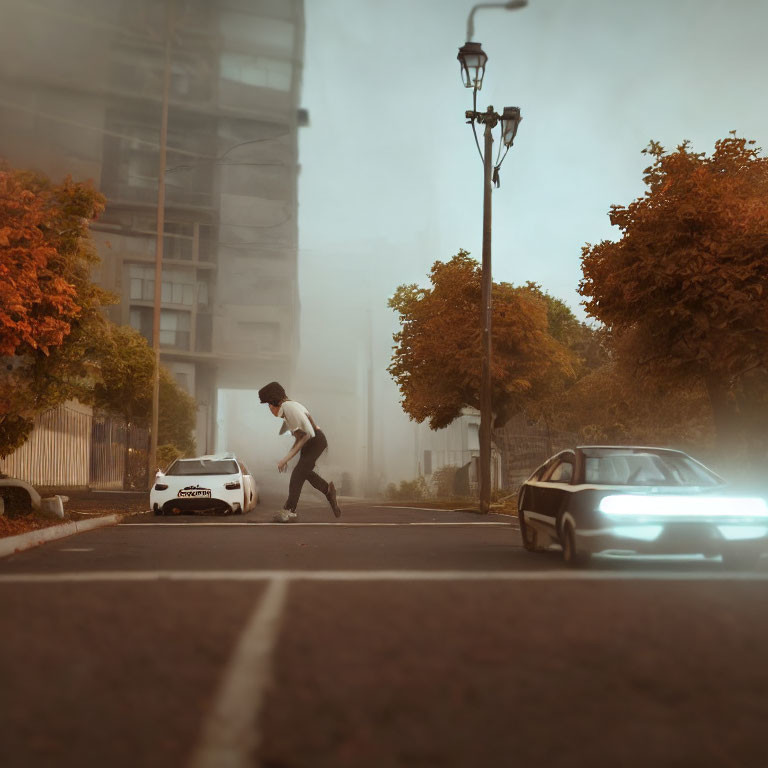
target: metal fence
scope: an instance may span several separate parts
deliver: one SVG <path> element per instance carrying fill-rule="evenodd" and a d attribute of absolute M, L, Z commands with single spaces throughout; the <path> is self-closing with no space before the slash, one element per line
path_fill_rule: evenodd
<path fill-rule="evenodd" d="M 12 454 L 0 462 L 0 471 L 9 476 L 25 480 L 38 487 L 113 490 L 145 488 L 147 452 L 149 437 L 148 430 L 134 426 L 128 426 L 120 419 L 93 413 L 91 407 L 70 401 L 36 416 L 34 427 L 27 441 Z"/>
<path fill-rule="evenodd" d="M 93 415 L 90 463 L 90 488 L 105 490 L 123 489 L 128 490 L 142 490 L 146 489 L 147 450 L 149 439 L 148 430 L 131 425 L 127 425 L 121 420 L 105 415 Z"/>
<path fill-rule="evenodd" d="M 567 432 L 549 429 L 543 422 L 531 422 L 522 414 L 511 420 L 504 428 L 493 431 L 493 439 L 502 456 L 502 479 L 501 486 L 506 489 L 515 490 L 524 479 L 537 467 L 553 454 L 563 449 L 576 447 L 577 439 L 576 433 Z"/>

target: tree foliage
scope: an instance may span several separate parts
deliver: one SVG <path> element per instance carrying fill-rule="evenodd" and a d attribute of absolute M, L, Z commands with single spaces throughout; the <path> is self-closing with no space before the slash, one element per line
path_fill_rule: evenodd
<path fill-rule="evenodd" d="M 195 449 L 194 432 L 196 421 L 197 405 L 195 399 L 184 391 L 165 368 L 161 368 L 159 400 L 160 404 L 158 432 L 158 442 L 160 446 L 169 445 L 176 447 L 183 456 L 192 455 Z"/>
<path fill-rule="evenodd" d="M 8 356 L 27 351 L 38 350 L 47 355 L 51 348 L 62 344 L 71 331 L 73 321 L 83 315 L 100 297 L 99 289 L 89 288 L 89 271 L 95 257 L 88 240 L 88 222 L 100 213 L 104 205 L 104 198 L 90 186 L 74 183 L 69 177 L 61 185 L 52 185 L 46 178 L 30 173 L 0 169 L 0 355 Z"/>
<path fill-rule="evenodd" d="M 733 135 L 717 142 L 712 156 L 693 152 L 686 141 L 669 154 L 656 142 L 644 151 L 654 160 L 644 173 L 645 195 L 626 206 L 613 205 L 610 214 L 611 223 L 620 229 L 621 240 L 584 246 L 582 258 L 583 279 L 579 287 L 589 313 L 606 325 L 624 351 L 620 361 L 634 364 L 635 374 L 669 386 L 706 387 L 718 436 L 726 443 L 735 421 L 733 391 L 750 370 L 768 370 L 768 161 L 751 142 Z"/>
<path fill-rule="evenodd" d="M 110 336 L 102 351 L 98 367 L 99 377 L 94 388 L 94 402 L 97 407 L 122 416 L 127 423 L 150 427 L 152 411 L 153 376 L 155 359 L 154 352 L 142 335 L 130 327 L 112 326 Z M 172 445 L 179 455 L 189 455 L 195 450 L 194 433 L 196 418 L 196 401 L 182 389 L 165 368 L 160 368 L 160 401 L 158 431 L 158 445 Z"/>
<path fill-rule="evenodd" d="M 104 198 L 89 184 L 75 183 L 69 178 L 56 185 L 40 174 L 0 168 L 0 379 L 0 457 L 5 457 L 24 442 L 33 426 L 35 415 L 72 398 L 122 416 L 130 423 L 148 425 L 151 413 L 153 354 L 145 339 L 132 329 L 114 326 L 102 314 L 101 307 L 116 300 L 91 281 L 91 270 L 99 261 L 90 237 L 89 224 L 104 208 Z M 161 373 L 159 441 L 172 444 L 184 454 L 194 450 L 195 403 L 163 368 Z"/>
<path fill-rule="evenodd" d="M 57 186 L 41 175 L 2 168 L 0 172 L 0 355 L 4 364 L 0 372 L 0 455 L 6 455 L 25 440 L 32 426 L 35 414 L 73 397 L 87 400 L 93 357 L 106 325 L 99 307 L 112 301 L 112 297 L 90 281 L 90 272 L 98 259 L 89 237 L 89 224 L 103 209 L 105 199 L 88 184 L 75 183 L 69 177 Z"/>
<path fill-rule="evenodd" d="M 621 444 L 672 445 L 693 450 L 700 454 L 712 449 L 712 422 L 707 406 L 707 392 L 702 385 L 685 388 L 670 388 L 651 384 L 632 375 L 629 370 L 613 361 L 609 361 L 582 377 L 567 394 L 567 408 L 563 409 L 561 426 L 578 434 L 581 442 L 589 444 Z"/>
<path fill-rule="evenodd" d="M 429 276 L 431 287 L 422 289 L 416 285 L 400 285 L 388 305 L 398 313 L 401 329 L 394 337 L 395 345 L 389 371 L 398 385 L 402 396 L 402 406 L 412 419 L 421 422 L 428 419 L 431 429 L 440 429 L 453 421 L 465 406 L 479 407 L 482 350 L 480 322 L 481 298 L 481 271 L 478 263 L 462 250 L 448 262 L 435 261 Z M 548 308 L 540 293 L 528 286 L 520 287 L 501 282 L 493 285 L 492 354 L 492 400 L 496 426 L 503 426 L 507 419 L 533 399 L 550 376 L 573 376 L 571 356 L 565 346 L 554 338 L 548 330 Z"/>
<path fill-rule="evenodd" d="M 549 334 L 569 351 L 571 366 L 567 369 L 555 369 L 545 378 L 538 380 L 525 409 L 528 416 L 542 419 L 549 428 L 573 429 L 571 400 L 573 388 L 578 381 L 608 361 L 608 353 L 604 330 L 594 328 L 578 320 L 566 303 L 543 290 L 537 283 L 528 282 L 525 287 L 547 307 L 547 326 Z"/>
<path fill-rule="evenodd" d="M 151 414 L 152 391 L 155 354 L 144 337 L 134 329 L 126 326 L 113 326 L 101 349 L 99 367 L 99 377 L 94 386 L 94 404 L 100 409 L 120 415 L 130 424 L 146 425 Z"/>

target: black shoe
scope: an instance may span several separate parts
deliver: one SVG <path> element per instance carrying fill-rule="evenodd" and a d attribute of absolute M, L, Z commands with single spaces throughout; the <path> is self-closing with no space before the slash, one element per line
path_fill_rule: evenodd
<path fill-rule="evenodd" d="M 330 481 L 328 491 L 326 496 L 333 512 L 335 517 L 338 518 L 341 516 L 341 510 L 338 505 L 336 499 L 336 490 L 333 482 Z"/>

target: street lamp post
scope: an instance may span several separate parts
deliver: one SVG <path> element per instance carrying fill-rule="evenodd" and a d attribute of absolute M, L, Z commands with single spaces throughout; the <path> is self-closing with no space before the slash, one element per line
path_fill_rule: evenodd
<path fill-rule="evenodd" d="M 492 320 L 492 279 L 491 256 L 492 214 L 492 192 L 494 184 L 499 186 L 499 169 L 509 149 L 512 145 L 521 119 L 519 107 L 505 107 L 501 116 L 490 105 L 485 112 L 477 112 L 477 92 L 481 89 L 487 57 L 479 43 L 469 41 L 473 29 L 471 25 L 472 18 L 477 8 L 486 7 L 516 8 L 523 7 L 525 3 L 519 1 L 497 6 L 479 5 L 472 9 L 468 23 L 468 42 L 459 49 L 458 59 L 461 65 L 462 78 L 465 87 L 473 89 L 473 109 L 465 112 L 466 120 L 472 127 L 476 144 L 483 163 L 483 234 L 481 280 L 482 290 L 481 305 L 482 357 L 480 393 L 480 428 L 479 433 L 480 451 L 479 482 L 480 512 L 488 513 L 490 509 L 491 483 L 491 438 L 493 411 L 492 404 L 492 378 L 491 374 L 492 354 L 491 328 Z M 492 161 L 493 141 L 493 129 L 501 123 L 501 141 L 495 165 Z M 484 147 L 481 151 L 475 124 L 484 125 Z M 501 153 L 502 146 L 506 148 L 503 157 Z"/>
<path fill-rule="evenodd" d="M 162 296 L 162 271 L 165 217 L 165 193 L 166 151 L 168 124 L 168 111 L 171 76 L 171 48 L 173 25 L 174 0 L 166 0 L 166 26 L 164 44 L 163 88 L 161 106 L 160 144 L 158 179 L 157 216 L 157 231 L 155 255 L 155 270 L 153 316 L 153 351 L 155 364 L 153 374 L 151 426 L 150 431 L 150 444 L 147 458 L 148 478 L 148 489 L 152 488 L 157 468 L 157 457 L 159 413 L 160 365 L 160 327 Z"/>

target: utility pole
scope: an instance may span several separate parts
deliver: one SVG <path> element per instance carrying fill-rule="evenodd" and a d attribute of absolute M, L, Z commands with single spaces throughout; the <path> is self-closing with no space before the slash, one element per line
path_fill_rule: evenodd
<path fill-rule="evenodd" d="M 482 513 L 489 513 L 492 481 L 491 466 L 493 408 L 492 401 L 492 342 L 491 338 L 492 308 L 491 242 L 492 230 L 492 190 L 494 184 L 499 185 L 499 169 L 513 143 L 521 118 L 519 107 L 505 107 L 501 116 L 490 105 L 485 113 L 477 111 L 477 94 L 482 85 L 487 57 L 480 43 L 471 41 L 474 32 L 473 19 L 476 10 L 482 8 L 502 8 L 513 10 L 524 7 L 528 0 L 512 0 L 505 4 L 496 3 L 476 5 L 470 13 L 467 26 L 468 41 L 459 50 L 458 57 L 464 86 L 473 90 L 473 109 L 465 112 L 465 117 L 472 128 L 478 152 L 482 158 L 484 176 L 481 287 L 481 343 L 482 353 L 480 390 L 479 469 L 479 506 Z M 492 130 L 499 122 L 501 126 L 501 142 L 495 164 L 492 160 L 493 139 Z M 480 146 L 475 124 L 484 125 L 484 152 Z M 503 145 L 506 149 L 502 157 L 501 150 Z"/>
<path fill-rule="evenodd" d="M 148 460 L 148 486 L 151 490 L 157 466 L 159 407 L 160 361 L 160 325 L 162 294 L 162 268 L 164 237 L 166 152 L 168 119 L 168 108 L 171 72 L 172 5 L 175 0 L 166 0 L 166 29 L 164 47 L 164 70 L 161 115 L 157 210 L 157 228 L 155 262 L 154 304 L 153 311 L 153 347 L 155 363 L 153 378 L 152 415 L 150 446 Z"/>
<path fill-rule="evenodd" d="M 367 483 L 366 496 L 372 497 L 376 490 L 376 485 L 374 475 L 374 388 L 373 371 L 374 367 L 373 350 L 373 321 L 371 308 L 368 308 L 368 366 L 367 389 Z"/>
<path fill-rule="evenodd" d="M 492 273 L 491 264 L 493 167 L 492 169 L 493 128 L 496 122 L 492 105 L 488 110 L 484 133 L 484 156 L 483 234 L 481 283 L 482 287 L 481 304 L 482 349 L 483 349 L 481 370 L 480 409 L 481 414 L 479 434 L 480 450 L 480 512 L 486 513 L 490 512 L 491 490 L 491 441 L 493 412 L 492 407 L 492 379 L 491 375 L 492 343 L 491 329 L 492 317 Z"/>

